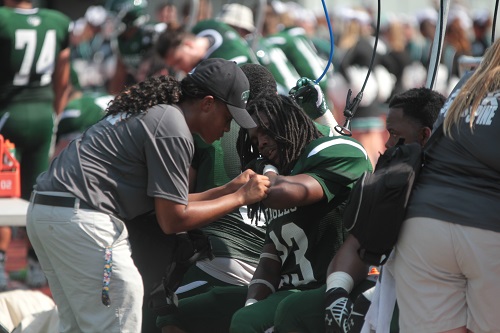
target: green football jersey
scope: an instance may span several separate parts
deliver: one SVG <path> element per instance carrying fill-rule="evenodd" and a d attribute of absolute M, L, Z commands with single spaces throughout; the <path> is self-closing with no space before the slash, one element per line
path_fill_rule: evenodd
<path fill-rule="evenodd" d="M 227 183 L 241 172 L 239 157 L 236 150 L 236 139 L 240 127 L 233 121 L 231 125 L 231 131 L 227 133 L 220 139 L 211 144 L 205 143 L 198 135 L 194 135 L 195 143 L 195 153 L 192 162 L 192 166 L 197 172 L 195 192 L 201 192 Z M 228 257 L 242 260 L 248 263 L 257 265 L 265 236 L 265 229 L 249 223 L 249 219 L 245 220 L 238 210 L 201 228 L 210 238 L 214 256 L 219 257 Z"/>
<path fill-rule="evenodd" d="M 209 237 L 212 248 L 212 252 L 215 257 L 224 257 L 238 259 L 250 264 L 257 266 L 264 242 L 265 236 L 265 228 L 251 224 L 247 224 L 242 218 L 240 211 L 235 211 L 201 228 L 205 234 Z"/>
<path fill-rule="evenodd" d="M 120 57 L 127 69 L 128 73 L 135 74 L 144 55 L 154 47 L 154 44 L 159 34 L 165 29 L 165 25 L 160 23 L 151 23 L 153 22 L 138 27 L 134 27 L 119 36 L 113 43 L 113 48 L 118 52 Z"/>
<path fill-rule="evenodd" d="M 208 37 L 211 41 L 211 45 L 208 50 L 205 58 L 221 58 L 234 61 L 239 65 L 242 65 L 248 63 L 258 63 L 258 62 L 254 53 L 248 44 L 235 30 L 225 23 L 214 20 L 205 20 L 199 22 L 193 27 L 192 32 L 200 37 Z"/>
<path fill-rule="evenodd" d="M 60 137 L 69 134 L 79 134 L 84 132 L 88 128 L 102 119 L 105 113 L 108 103 L 113 99 L 113 95 L 107 95 L 100 93 L 88 92 L 90 93 L 85 93 L 79 98 L 71 100 L 67 105 L 60 116 L 58 124 L 57 136 Z"/>
<path fill-rule="evenodd" d="M 49 101 L 53 100 L 52 81 L 52 76 L 59 52 L 69 46 L 69 35 L 70 19 L 62 13 L 53 10 L 36 8 L 30 9 L 16 9 L 8 7 L 0 7 L 0 59 L 0 105 L 6 104 L 12 101 L 33 101 L 40 100 Z"/>
<path fill-rule="evenodd" d="M 298 27 L 294 27 L 285 29 L 274 35 L 266 36 L 267 42 L 282 49 L 301 77 L 306 77 L 312 80 L 316 80 L 322 75 L 327 63 L 319 54 L 305 33 L 305 29 Z M 324 92 L 326 93 L 326 76 L 319 83 Z"/>
<path fill-rule="evenodd" d="M 307 146 L 292 170 L 291 175 L 306 174 L 316 179 L 321 184 L 326 198 L 312 205 L 282 209 L 264 209 L 267 224 L 266 244 L 273 243 L 280 256 L 282 264 L 281 276 L 283 289 L 302 289 L 315 288 L 325 283 L 327 267 L 333 257 L 347 235 L 342 222 L 342 218 L 345 202 L 353 186 L 359 177 L 366 171 L 371 171 L 372 167 L 365 150 L 356 140 L 346 137 L 325 137 L 314 140 Z"/>
<path fill-rule="evenodd" d="M 271 72 L 277 83 L 279 92 L 283 94 L 288 94 L 289 90 L 297 84 L 298 79 L 300 79 L 300 75 L 280 47 L 270 43 L 266 38 L 259 38 L 255 53 L 260 64 L 266 67 Z M 249 40 L 249 44 L 252 45 L 252 40 Z"/>

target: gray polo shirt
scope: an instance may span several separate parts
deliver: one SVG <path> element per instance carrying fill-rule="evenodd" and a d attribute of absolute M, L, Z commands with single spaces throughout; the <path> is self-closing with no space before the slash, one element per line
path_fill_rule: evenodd
<path fill-rule="evenodd" d="M 428 155 L 428 162 L 424 167 L 413 191 L 406 217 L 427 217 L 478 228 L 500 232 L 500 163 L 500 156 L 497 144 L 500 140 L 500 116 L 499 112 L 500 96 L 500 90 L 488 94 L 482 100 L 478 108 L 472 132 L 469 126 L 469 110 L 465 110 L 458 125 L 451 128 L 453 139 L 446 137 L 439 138 L 432 147 Z M 458 93 L 458 89 L 449 98 L 442 109 L 434 127 L 443 122 L 448 108 Z"/>
<path fill-rule="evenodd" d="M 141 114 L 134 115 L 127 119 L 122 119 L 123 115 L 107 117 L 87 130 L 82 137 L 72 142 L 51 164 L 48 170 L 40 175 L 37 180 L 36 191 L 65 191 L 71 193 L 102 212 L 114 214 L 124 219 L 130 219 L 154 209 L 154 198 L 159 197 L 182 204 L 188 204 L 188 172 L 194 152 L 194 142 L 182 112 L 177 106 L 158 105 Z"/>

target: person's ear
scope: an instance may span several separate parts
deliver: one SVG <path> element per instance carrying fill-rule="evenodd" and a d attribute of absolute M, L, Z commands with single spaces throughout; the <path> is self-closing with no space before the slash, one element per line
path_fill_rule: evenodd
<path fill-rule="evenodd" d="M 430 136 L 432 132 L 432 130 L 428 127 L 423 127 L 422 129 L 421 127 L 419 138 L 420 142 L 422 145 L 422 146 L 426 143 Z"/>
<path fill-rule="evenodd" d="M 207 95 L 202 99 L 201 104 L 202 110 L 205 112 L 209 112 L 211 109 L 212 111 L 212 107 L 215 103 L 215 100 L 213 96 Z"/>
<path fill-rule="evenodd" d="M 187 48 L 189 49 L 193 49 L 195 44 L 195 40 L 193 39 L 187 38 L 189 39 L 185 39 L 182 44 Z"/>

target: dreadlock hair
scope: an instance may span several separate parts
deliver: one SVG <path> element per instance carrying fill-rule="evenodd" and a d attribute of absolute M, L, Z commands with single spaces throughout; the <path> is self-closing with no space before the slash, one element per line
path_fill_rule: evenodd
<path fill-rule="evenodd" d="M 160 104 L 173 104 L 179 102 L 181 95 L 181 88 L 179 82 L 174 78 L 170 76 L 158 76 L 154 77 L 150 77 L 145 80 L 134 85 L 124 90 L 111 101 L 106 111 L 106 116 L 122 113 L 126 114 L 124 118 L 128 118 L 133 115 L 145 112 L 153 106 Z"/>
<path fill-rule="evenodd" d="M 322 135 L 317 129 L 313 122 L 302 110 L 300 106 L 296 103 L 294 99 L 288 96 L 266 93 L 262 93 L 247 105 L 248 112 L 254 116 L 257 126 L 267 131 L 268 135 L 276 141 L 279 160 L 277 167 L 282 175 L 289 175 L 295 163 L 298 159 L 306 146 L 315 139 L 322 137 Z M 243 166 L 247 164 L 259 156 L 258 147 L 252 145 L 248 132 L 244 129 L 240 129 L 237 144 L 240 160 Z M 263 119 L 264 115 L 269 121 L 269 125 L 264 124 Z"/>
<path fill-rule="evenodd" d="M 402 108 L 404 115 L 419 123 L 422 126 L 432 129 L 435 121 L 437 118 L 440 110 L 444 104 L 446 98 L 441 94 L 428 88 L 422 87 L 418 88 L 413 88 L 394 96 L 389 103 L 389 108 Z"/>

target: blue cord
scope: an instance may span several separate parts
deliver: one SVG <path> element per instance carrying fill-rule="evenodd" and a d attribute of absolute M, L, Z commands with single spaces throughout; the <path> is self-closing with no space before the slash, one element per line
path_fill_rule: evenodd
<path fill-rule="evenodd" d="M 314 81 L 317 85 L 318 84 L 327 72 L 327 71 L 331 64 L 334 52 L 334 38 L 333 34 L 330 20 L 327 8 L 325 2 L 325 0 L 322 0 L 323 9 L 324 9 L 325 16 L 328 26 L 330 38 L 330 53 L 328 62 L 325 69 L 319 78 Z"/>

